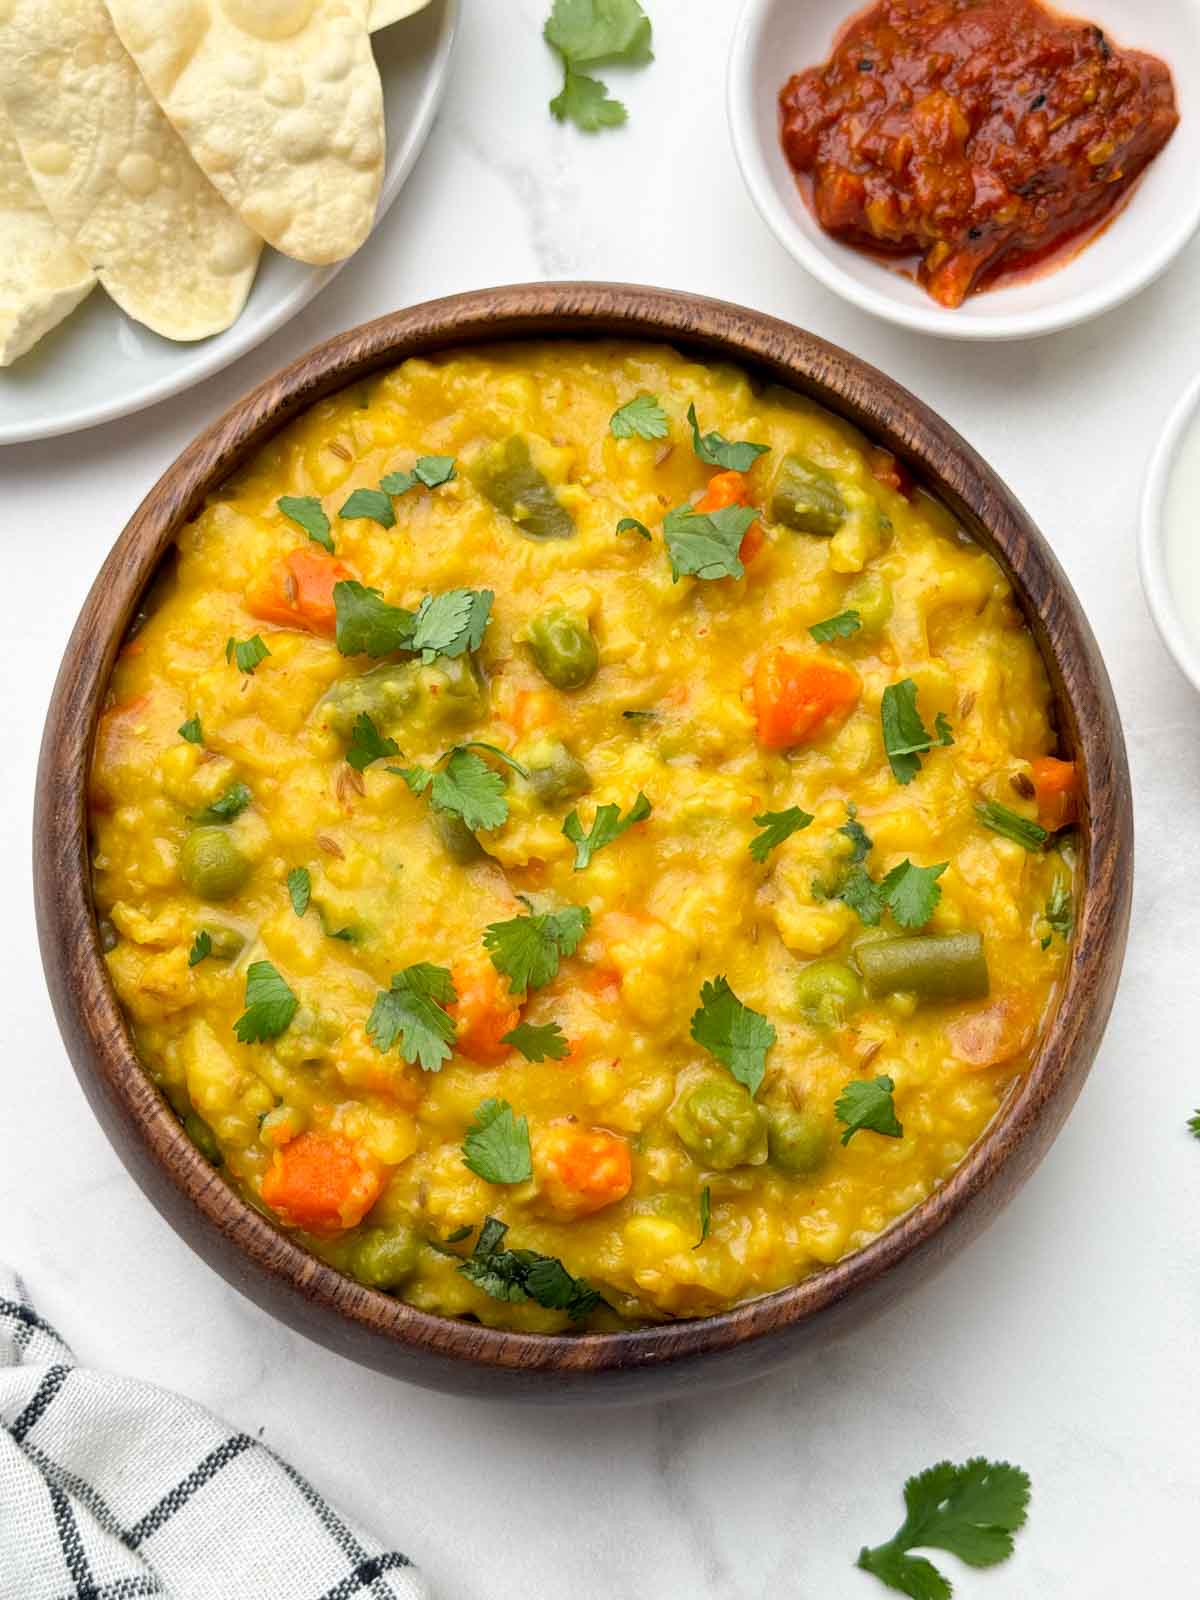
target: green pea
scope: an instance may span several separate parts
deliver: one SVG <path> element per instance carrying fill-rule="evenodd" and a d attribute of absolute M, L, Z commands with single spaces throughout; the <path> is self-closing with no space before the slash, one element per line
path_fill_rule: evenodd
<path fill-rule="evenodd" d="M 190 1111 L 183 1118 L 184 1131 L 203 1157 L 215 1167 L 223 1166 L 223 1154 L 215 1135 L 209 1124 L 194 1111 Z"/>
<path fill-rule="evenodd" d="M 205 826 L 191 829 L 180 848 L 178 863 L 180 875 L 187 889 L 205 901 L 221 901 L 231 898 L 241 889 L 252 871 L 252 865 L 234 841 L 228 828 L 221 826 Z"/>
<path fill-rule="evenodd" d="M 716 1170 L 727 1170 L 742 1165 L 762 1163 L 766 1154 L 765 1118 L 746 1088 L 734 1079 L 711 1076 L 692 1084 L 676 1101 L 668 1113 L 668 1121 L 687 1150 L 701 1165 Z"/>
<path fill-rule="evenodd" d="M 890 584 L 878 574 L 864 573 L 851 584 L 845 593 L 845 608 L 854 610 L 859 614 L 861 636 L 873 637 L 878 635 L 891 617 L 893 609 L 893 597 Z"/>
<path fill-rule="evenodd" d="M 830 1130 L 826 1121 L 813 1113 L 788 1107 L 769 1107 L 767 1113 L 768 1156 L 771 1164 L 788 1175 L 806 1175 L 817 1171 L 826 1161 L 830 1145 Z"/>
<path fill-rule="evenodd" d="M 460 815 L 431 809 L 429 813 L 430 821 L 434 831 L 450 859 L 460 865 L 466 865 L 483 858 L 485 853 L 477 838 Z"/>
<path fill-rule="evenodd" d="M 355 1278 L 370 1287 L 388 1291 L 400 1288 L 416 1270 L 419 1252 L 419 1239 L 412 1229 L 399 1225 L 387 1228 L 381 1227 L 365 1230 L 355 1242 L 350 1255 L 350 1271 Z"/>
<path fill-rule="evenodd" d="M 547 681 L 560 690 L 577 690 L 591 681 L 598 669 L 598 652 L 587 621 L 561 608 L 554 608 L 543 613 L 531 622 L 529 632 L 529 643 L 535 664 Z"/>
<path fill-rule="evenodd" d="M 568 749 L 561 741 L 543 740 L 518 752 L 519 758 L 529 773 L 529 781 L 539 801 L 549 809 L 578 798 L 590 790 L 591 782 L 587 768 Z"/>
<path fill-rule="evenodd" d="M 797 978 L 796 1001 L 802 1016 L 816 1027 L 830 1029 L 841 1026 L 862 1002 L 863 988 L 858 975 L 846 963 L 830 959 L 814 962 L 802 969 Z"/>

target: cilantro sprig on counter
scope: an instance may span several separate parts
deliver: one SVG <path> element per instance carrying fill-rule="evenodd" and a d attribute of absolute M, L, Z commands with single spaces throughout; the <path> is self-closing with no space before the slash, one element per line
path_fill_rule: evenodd
<path fill-rule="evenodd" d="M 767 812 L 753 818 L 755 825 L 764 830 L 749 843 L 749 853 L 756 862 L 764 862 L 771 851 L 795 833 L 809 827 L 814 820 L 814 816 L 795 806 L 779 812 Z"/>
<path fill-rule="evenodd" d="M 657 396 L 643 391 L 616 410 L 610 419 L 610 433 L 615 439 L 622 440 L 636 436 L 647 441 L 657 441 L 667 437 L 669 430 L 668 417 Z"/>
<path fill-rule="evenodd" d="M 734 993 L 725 977 L 719 975 L 715 980 L 705 982 L 701 990 L 700 1006 L 691 1019 L 691 1037 L 726 1066 L 734 1078 L 755 1095 L 764 1077 L 767 1053 L 776 1040 L 776 1029 L 767 1019 L 742 1003 Z"/>
<path fill-rule="evenodd" d="M 761 455 L 769 453 L 770 446 L 747 441 L 731 442 L 716 430 L 702 435 L 694 404 L 690 404 L 687 415 L 691 429 L 694 453 L 705 464 L 740 472 L 747 472 Z"/>
<path fill-rule="evenodd" d="M 271 962 L 260 960 L 250 964 L 246 974 L 245 1009 L 234 1025 L 235 1036 L 243 1043 L 265 1042 L 277 1037 L 289 1027 L 299 1006 L 298 998 Z"/>
<path fill-rule="evenodd" d="M 502 1036 L 502 1042 L 512 1045 L 528 1060 L 536 1063 L 546 1059 L 564 1060 L 570 1053 L 570 1044 L 557 1023 L 537 1024 L 522 1022 Z"/>
<path fill-rule="evenodd" d="M 634 802 L 624 819 L 620 815 L 619 805 L 611 803 L 598 806 L 590 830 L 585 835 L 577 810 L 573 809 L 565 819 L 561 832 L 575 847 L 574 871 L 581 871 L 588 867 L 595 852 L 614 841 L 634 825 L 648 819 L 652 813 L 652 804 L 640 790 Z"/>
<path fill-rule="evenodd" d="M 1200 1110 L 1197 1110 L 1188 1121 L 1188 1127 L 1193 1136 L 1200 1140 Z"/>
<path fill-rule="evenodd" d="M 881 720 L 884 746 L 894 775 L 899 783 L 905 786 L 912 782 L 921 769 L 920 755 L 939 746 L 952 746 L 954 741 L 948 721 L 943 713 L 938 713 L 935 722 L 935 731 L 931 734 L 922 721 L 917 705 L 918 687 L 911 678 L 885 687 L 881 704 Z"/>
<path fill-rule="evenodd" d="M 532 1250 L 502 1248 L 509 1227 L 490 1215 L 485 1219 L 471 1255 L 459 1265 L 458 1271 L 492 1298 L 511 1303 L 532 1300 L 545 1308 L 565 1310 L 572 1321 L 582 1321 L 598 1307 L 607 1303 L 585 1278 L 573 1276 L 558 1259 Z"/>
<path fill-rule="evenodd" d="M 455 1025 L 445 1008 L 457 998 L 450 970 L 427 963 L 417 963 L 392 976 L 389 989 L 379 992 L 367 1022 L 367 1034 L 378 1051 L 385 1055 L 398 1044 L 403 1059 L 409 1064 L 419 1064 L 423 1071 L 437 1072 L 452 1055 L 451 1045 L 455 1035 Z"/>
<path fill-rule="evenodd" d="M 283 496 L 276 501 L 278 510 L 287 518 L 305 531 L 309 538 L 333 555 L 335 549 L 331 533 L 331 523 L 319 500 L 314 496 Z"/>
<path fill-rule="evenodd" d="M 516 1117 L 509 1102 L 488 1097 L 476 1109 L 463 1142 L 463 1158 L 465 1167 L 488 1182 L 504 1186 L 531 1180 L 533 1173 L 528 1121 L 524 1116 Z"/>
<path fill-rule="evenodd" d="M 846 1125 L 840 1142 L 846 1146 L 856 1134 L 862 1131 L 871 1131 L 886 1137 L 899 1138 L 903 1136 L 903 1129 L 897 1115 L 894 1100 L 895 1083 L 889 1076 L 880 1075 L 871 1080 L 855 1080 L 847 1083 L 835 1104 L 835 1117 Z"/>
<path fill-rule="evenodd" d="M 1008 1559 L 1014 1551 L 1014 1534 L 1026 1524 L 1031 1482 L 1024 1471 L 1007 1463 L 974 1458 L 959 1466 L 946 1460 L 909 1479 L 904 1486 L 905 1521 L 887 1544 L 861 1550 L 856 1565 L 914 1600 L 951 1600 L 953 1585 L 930 1560 L 910 1554 L 916 1548 L 947 1551 L 974 1568 L 992 1567 Z"/>
<path fill-rule="evenodd" d="M 669 511 L 663 523 L 663 536 L 670 560 L 673 580 L 677 582 L 681 576 L 694 576 L 707 581 L 730 577 L 741 578 L 745 570 L 740 558 L 740 548 L 746 533 L 759 514 L 754 507 L 732 505 L 707 513 L 697 512 L 687 504 Z"/>
<path fill-rule="evenodd" d="M 538 912 L 530 910 L 526 915 L 488 925 L 484 933 L 483 942 L 497 971 L 508 979 L 510 991 L 515 994 L 542 987 L 557 977 L 561 960 L 574 954 L 591 920 L 590 909 L 582 906 L 568 906 L 559 910 Z"/>
<path fill-rule="evenodd" d="M 653 60 L 651 22 L 636 0 L 556 0 L 544 28 L 544 39 L 563 61 L 564 85 L 549 107 L 558 121 L 571 120 L 581 131 L 592 132 L 621 125 L 628 119 L 625 105 L 610 97 L 605 84 L 584 70 L 604 65 L 641 66 Z"/>

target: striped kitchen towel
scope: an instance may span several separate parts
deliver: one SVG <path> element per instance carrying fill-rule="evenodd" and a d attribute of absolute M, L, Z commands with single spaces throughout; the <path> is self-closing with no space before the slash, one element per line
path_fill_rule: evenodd
<path fill-rule="evenodd" d="M 386 1549 L 347 1522 L 303 1477 L 256 1439 L 232 1430 L 194 1403 L 145 1383 L 79 1368 L 68 1346 L 34 1308 L 19 1278 L 0 1265 L 0 1600 L 384 1600 L 428 1600 L 428 1588 L 404 1555 Z"/>

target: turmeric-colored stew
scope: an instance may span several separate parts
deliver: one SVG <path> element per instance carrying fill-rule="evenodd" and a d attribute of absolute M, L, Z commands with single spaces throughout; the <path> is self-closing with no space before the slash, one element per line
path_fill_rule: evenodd
<path fill-rule="evenodd" d="M 1028 1064 L 1062 981 L 1073 920 L 1076 769 L 1056 756 L 1050 687 L 1003 572 L 888 454 L 806 399 L 658 346 L 546 342 L 416 361 L 318 405 L 261 451 L 191 522 L 118 662 L 98 733 L 91 793 L 95 894 L 107 962 L 146 1066 L 199 1148 L 251 1202 L 328 1262 L 425 1310 L 544 1331 L 705 1314 L 796 1281 L 864 1245 L 952 1173 Z"/>

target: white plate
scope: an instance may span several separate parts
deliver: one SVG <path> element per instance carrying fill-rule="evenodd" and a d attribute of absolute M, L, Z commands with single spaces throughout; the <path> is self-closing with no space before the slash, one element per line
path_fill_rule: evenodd
<path fill-rule="evenodd" d="M 1188 243 L 1200 223 L 1200 0 L 1073 0 L 1060 8 L 1100 25 L 1123 47 L 1148 50 L 1163 57 L 1172 68 L 1182 120 L 1169 144 L 1149 168 L 1125 209 L 1097 239 L 1057 271 L 973 296 L 958 310 L 941 309 L 916 283 L 824 233 L 804 201 L 780 144 L 777 96 L 788 76 L 827 59 L 838 31 L 861 7 L 853 0 L 747 0 L 737 24 L 728 67 L 728 111 L 736 156 L 757 208 L 784 248 L 824 285 L 856 306 L 907 328 L 959 340 L 1007 340 L 1042 335 L 1079 324 L 1122 303 L 1157 278 Z"/>
<path fill-rule="evenodd" d="M 1179 604 L 1178 593 L 1185 586 L 1194 588 L 1199 577 L 1193 540 L 1180 541 L 1179 528 L 1191 528 L 1200 500 L 1200 475 L 1197 470 L 1200 446 L 1200 376 L 1189 387 L 1171 415 L 1151 463 L 1143 496 L 1139 546 L 1139 568 L 1147 603 L 1162 638 L 1186 677 L 1200 691 L 1200 636 L 1193 611 Z"/>
<path fill-rule="evenodd" d="M 238 320 L 222 334 L 195 344 L 172 343 L 126 318 L 99 288 L 32 352 L 0 373 L 0 444 L 23 442 L 80 430 L 139 410 L 186 389 L 223 368 L 270 336 L 310 301 L 333 278 L 344 263 L 315 269 L 266 249 L 248 302 Z M 373 36 L 384 89 L 388 152 L 379 215 L 390 206 L 412 169 L 427 138 L 446 87 L 456 34 L 458 0 L 436 0 L 428 9 Z"/>

